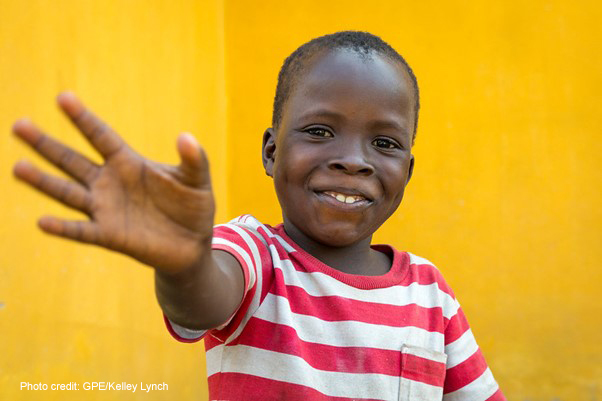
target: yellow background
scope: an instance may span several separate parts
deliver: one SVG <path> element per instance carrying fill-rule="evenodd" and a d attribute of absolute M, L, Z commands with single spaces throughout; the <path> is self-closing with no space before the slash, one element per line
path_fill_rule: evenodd
<path fill-rule="evenodd" d="M 380 35 L 408 59 L 420 81 L 422 105 L 415 155 L 416 169 L 400 211 L 376 234 L 376 242 L 386 242 L 430 259 L 438 265 L 457 294 L 493 372 L 510 400 L 594 400 L 602 398 L 601 201 L 602 113 L 599 106 L 602 83 L 600 50 L 602 9 L 595 1 L 369 1 L 174 1 L 0 1 L 0 203 L 0 400 L 119 399 L 143 400 L 207 399 L 202 345 L 178 344 L 166 334 L 154 296 L 152 272 L 126 257 L 44 236 L 35 226 L 36 217 L 47 213 L 73 217 L 77 215 L 18 184 L 11 176 L 12 163 L 25 157 L 47 166 L 10 135 L 10 126 L 17 117 L 29 116 L 52 133 L 95 158 L 94 153 L 53 106 L 53 98 L 62 89 L 73 89 L 143 154 L 162 161 L 176 162 L 175 138 L 180 131 L 192 131 L 208 150 L 218 206 L 218 222 L 250 212 L 266 222 L 279 223 L 280 213 L 270 181 L 261 170 L 260 136 L 269 124 L 277 73 L 284 58 L 300 44 L 318 35 L 345 29 L 367 30 Z M 20 381 L 54 383 L 97 381 L 168 383 L 169 391 L 152 393 L 19 391 Z"/>

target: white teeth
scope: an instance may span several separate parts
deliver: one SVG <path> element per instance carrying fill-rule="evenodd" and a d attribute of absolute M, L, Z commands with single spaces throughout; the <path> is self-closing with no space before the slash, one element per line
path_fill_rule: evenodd
<path fill-rule="evenodd" d="M 334 198 L 338 201 L 342 203 L 351 204 L 360 201 L 364 200 L 365 198 L 361 196 L 350 195 L 346 195 L 339 193 L 328 191 L 327 190 L 326 194 Z"/>

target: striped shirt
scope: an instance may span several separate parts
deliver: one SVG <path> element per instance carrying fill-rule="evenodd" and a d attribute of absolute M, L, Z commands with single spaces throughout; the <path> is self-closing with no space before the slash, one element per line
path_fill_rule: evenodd
<path fill-rule="evenodd" d="M 393 260 L 390 272 L 380 276 L 362 276 L 343 273 L 324 264 L 303 250 L 287 236 L 282 226 L 271 227 L 246 214 L 214 229 L 213 248 L 230 252 L 243 268 L 246 292 L 238 310 L 226 324 L 210 331 L 195 331 L 180 327 L 166 320 L 170 333 L 181 342 L 205 340 L 210 400 L 286 400 L 290 401 L 327 400 L 427 400 L 466 401 L 505 400 L 482 355 L 457 300 L 437 269 L 427 260 L 385 245 L 376 245 L 372 248 L 385 253 Z"/>

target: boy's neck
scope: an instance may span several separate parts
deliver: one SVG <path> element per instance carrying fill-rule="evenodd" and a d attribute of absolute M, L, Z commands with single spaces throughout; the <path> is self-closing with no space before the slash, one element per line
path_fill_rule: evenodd
<path fill-rule="evenodd" d="M 389 256 L 370 247 L 372 235 L 352 245 L 341 247 L 334 247 L 322 244 L 309 238 L 292 224 L 285 219 L 283 226 L 287 235 L 299 246 L 308 253 L 325 264 L 344 273 L 371 276 L 376 276 L 385 274 L 390 270 L 392 262 Z"/>

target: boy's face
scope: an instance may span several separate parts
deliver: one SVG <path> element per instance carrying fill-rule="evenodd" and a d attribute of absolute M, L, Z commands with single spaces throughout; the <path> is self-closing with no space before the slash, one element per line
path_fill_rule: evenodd
<path fill-rule="evenodd" d="M 300 78 L 285 104 L 277 132 L 269 128 L 264 138 L 264 163 L 267 174 L 273 177 L 278 198 L 283 211 L 284 222 L 287 233 L 302 237 L 293 239 L 299 242 L 308 240 L 335 247 L 349 246 L 370 237 L 399 206 L 413 168 L 413 157 L 411 150 L 414 121 L 414 102 L 411 80 L 399 65 L 377 54 L 366 59 L 351 51 L 337 50 L 318 54 Z"/>

